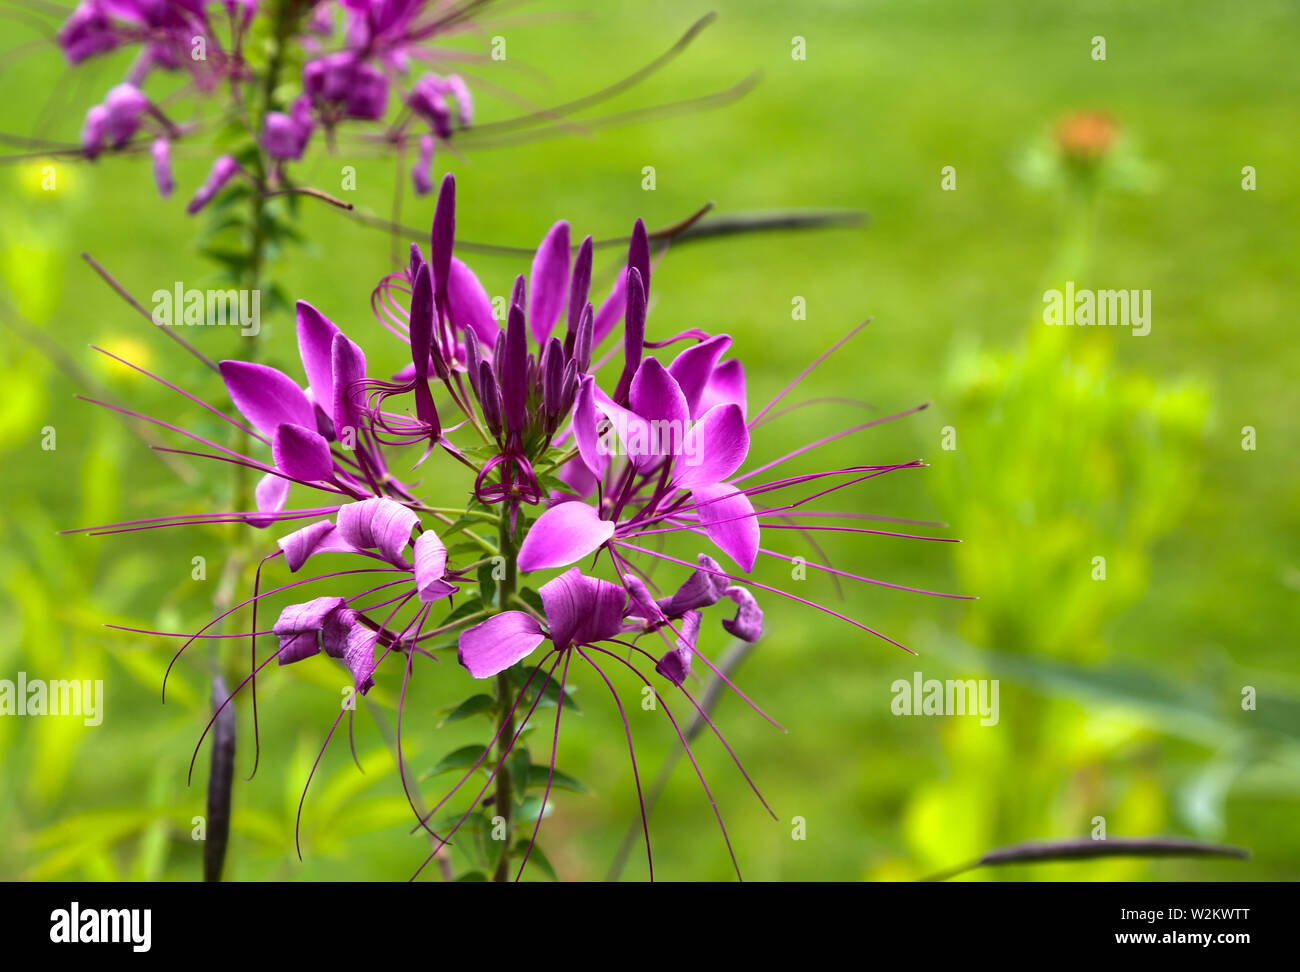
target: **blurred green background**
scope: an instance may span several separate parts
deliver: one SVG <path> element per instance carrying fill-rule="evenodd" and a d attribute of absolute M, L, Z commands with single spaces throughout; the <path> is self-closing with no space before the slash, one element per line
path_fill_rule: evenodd
<path fill-rule="evenodd" d="M 755 577 L 840 609 L 915 648 L 918 658 L 795 603 L 765 596 L 766 635 L 736 681 L 790 730 L 783 736 L 732 697 L 715 717 L 781 819 L 769 819 L 714 739 L 696 747 L 748 879 L 914 879 L 1020 839 L 1086 837 L 1103 816 L 1107 835 L 1179 834 L 1249 846 L 1250 862 L 1115 861 L 974 872 L 967 879 L 1295 879 L 1300 868 L 1300 669 L 1296 661 L 1300 346 L 1288 324 L 1295 305 L 1300 11 L 1288 2 L 846 2 L 803 5 L 736 0 L 671 68 L 608 106 L 612 111 L 718 91 L 761 69 L 763 82 L 742 101 L 713 111 L 437 160 L 457 173 L 461 238 L 531 246 L 557 217 L 598 238 L 625 234 L 635 216 L 664 227 L 713 199 L 722 213 L 777 207 L 849 207 L 871 213 L 865 227 L 694 243 L 670 250 L 656 274 L 650 329 L 659 338 L 692 326 L 731 333 L 748 372 L 752 412 L 831 342 L 868 315 L 875 321 L 794 395 L 867 400 L 873 407 L 816 405 L 763 425 L 752 454 L 762 461 L 856 422 L 931 401 L 928 412 L 836 442 L 790 465 L 800 471 L 925 457 L 932 468 L 883 476 L 820 507 L 944 521 L 958 546 L 865 535 L 823 542 L 835 567 L 899 583 L 981 595 L 964 603 L 845 582 L 843 604 L 825 574 L 800 581 L 767 557 Z M 178 198 L 160 203 L 143 158 L 57 164 L 58 191 L 41 191 L 39 161 L 0 170 L 0 298 L 46 348 L 1 329 L 0 677 L 103 678 L 107 715 L 94 729 L 73 718 L 0 718 L 0 879 L 198 879 L 202 858 L 189 821 L 203 812 L 206 748 L 189 789 L 184 774 L 207 711 L 203 649 L 196 648 L 159 704 L 160 676 L 176 642 L 114 633 L 104 621 L 189 631 L 206 621 L 230 532 L 208 528 L 93 538 L 55 535 L 68 526 L 217 508 L 229 502 L 229 471 L 204 467 L 186 484 L 108 413 L 71 398 L 91 379 L 131 406 L 187 428 L 215 428 L 193 406 L 88 350 L 96 342 L 219 402 L 214 378 L 135 315 L 78 259 L 88 250 L 138 295 L 213 279 L 182 204 L 211 161 L 202 152 L 177 164 Z M 405 879 L 424 856 L 381 734 L 362 710 L 355 725 L 365 776 L 336 738 L 306 801 L 303 864 L 293 854 L 293 817 L 306 772 L 337 708 L 337 680 L 322 658 L 259 679 L 262 765 L 251 783 L 250 713 L 243 702 L 229 879 Z M 532 3 L 484 30 L 507 37 L 507 61 L 477 69 L 490 82 L 546 104 L 607 84 L 665 48 L 709 6 L 676 0 L 656 5 Z M 621 726 L 607 691 L 589 671 L 578 680 L 582 715 L 564 720 L 559 765 L 593 790 L 560 795 L 541 842 L 563 879 L 600 879 L 637 808 Z M 369 290 L 392 267 L 387 236 L 310 201 L 301 207 L 304 246 L 287 250 L 270 271 L 287 295 L 309 299 L 365 346 L 375 374 L 402 364 L 402 347 L 370 317 Z M 50 46 L 5 57 L 0 131 L 74 140 L 83 113 L 125 69 L 114 57 L 70 73 Z M 706 800 L 683 762 L 651 819 L 657 878 L 728 879 L 731 867 Z M 417 670 L 403 727 L 405 752 L 417 770 L 485 733 L 471 722 L 434 732 L 442 708 L 472 691 L 464 671 L 448 663 Z M 1063 282 L 1152 291 L 1152 333 L 1043 327 L 1041 293 Z M 918 670 L 928 678 L 999 678 L 1000 719 L 894 717 L 890 684 Z M 337 193 L 341 165 L 357 166 L 357 204 L 387 215 L 394 190 L 393 162 L 326 152 L 319 140 L 298 178 Z M 1066 163 L 1052 134 L 1063 116 L 1103 110 L 1119 132 L 1098 165 Z M 634 682 L 618 678 L 647 777 L 677 745 L 663 716 L 639 710 Z M 281 312 L 263 324 L 261 359 L 299 374 L 291 319 Z M 526 260 L 470 256 L 491 294 L 503 293 Z M 244 354 L 244 339 L 218 328 L 194 338 L 212 358 Z M 430 495 L 455 496 L 461 480 L 445 465 L 423 472 Z M 480 121 L 517 111 L 478 86 Z M 403 221 L 427 226 L 433 202 L 407 196 Z M 3 49 L 17 49 L 38 32 L 6 18 Z M 798 535 L 783 531 L 768 546 L 812 558 Z M 394 665 L 373 696 L 391 707 L 401 674 Z M 191 579 L 194 556 L 208 558 L 207 581 Z M 625 877 L 644 878 L 645 860 L 633 853 Z M 941 190 L 942 167 L 956 167 L 956 191 Z M 1106 37 L 1106 61 L 1091 59 L 1093 36 Z M 792 321 L 792 298 L 806 298 L 807 320 Z M 1245 165 L 1256 167 L 1257 190 L 1242 191 Z M 642 189 L 642 167 L 655 166 L 655 191 Z M 1243 686 L 1257 690 L 1257 708 L 1242 710 Z M 452 776 L 422 784 L 435 799 Z"/>

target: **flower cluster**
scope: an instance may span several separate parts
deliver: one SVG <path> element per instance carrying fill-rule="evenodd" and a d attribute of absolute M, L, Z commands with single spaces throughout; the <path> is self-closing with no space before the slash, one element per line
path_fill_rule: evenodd
<path fill-rule="evenodd" d="M 88 111 L 81 131 L 81 151 L 92 160 L 102 152 L 129 150 L 146 127 L 159 191 L 164 198 L 172 192 L 171 144 L 197 127 L 173 121 L 143 88 L 154 71 L 186 72 L 195 91 L 208 96 L 226 84 L 231 96 L 226 106 L 237 119 L 258 129 L 252 132 L 267 163 L 249 174 L 277 184 L 284 181 L 284 164 L 301 158 L 319 128 L 333 138 L 340 125 L 349 122 L 383 122 L 393 101 L 400 101 L 403 111 L 381 137 L 394 145 L 414 136 L 420 148 L 411 179 L 418 194 L 430 192 L 434 146 L 473 122 L 473 100 L 460 75 L 415 70 L 416 63 L 437 64 L 449 53 L 434 46 L 439 39 L 467 27 L 474 4 L 444 0 L 289 0 L 260 4 L 255 0 L 82 0 L 55 35 L 69 63 L 74 65 L 122 47 L 140 48 L 124 80 Z M 265 65 L 248 53 L 264 22 L 265 31 L 280 39 L 293 38 L 307 56 L 302 69 L 299 94 L 283 112 L 267 101 L 262 116 L 249 119 L 246 107 L 260 88 L 275 98 L 280 58 Z M 233 155 L 222 155 L 191 202 L 189 212 L 200 210 L 241 168 Z"/>
<path fill-rule="evenodd" d="M 748 643 L 762 635 L 763 615 L 756 591 L 793 599 L 875 634 L 858 620 L 750 577 L 760 554 L 789 562 L 792 556 L 762 546 L 765 530 L 887 532 L 825 522 L 840 515 L 804 507 L 864 480 L 921 464 L 859 465 L 781 477 L 770 470 L 833 440 L 889 419 L 881 418 L 832 434 L 744 472 L 755 428 L 821 358 L 757 413 L 748 407 L 745 374 L 727 335 L 690 329 L 656 342 L 647 338 L 647 309 L 652 270 L 650 237 L 637 220 L 626 262 L 598 311 L 590 300 L 594 246 L 589 235 L 574 250 L 565 221 L 552 227 L 511 293 L 503 328 L 473 270 L 455 257 L 455 181 L 449 174 L 440 189 L 427 253 L 412 243 L 408 265 L 382 280 L 371 297 L 377 318 L 409 347 L 411 363 L 389 378 L 371 376 L 361 346 L 311 304 L 297 304 L 297 338 L 306 383 L 265 364 L 224 360 L 219 370 L 241 419 L 226 418 L 257 444 L 248 456 L 168 425 L 216 451 L 206 455 L 258 470 L 257 510 L 142 521 L 118 530 L 236 519 L 258 528 L 308 520 L 281 537 L 258 571 L 253 596 L 209 623 L 186 646 L 236 609 L 253 605 L 251 684 L 268 663 L 297 664 L 323 651 L 349 668 L 356 693 L 367 693 L 388 657 L 404 658 L 403 692 L 416 656 L 432 654 L 439 636 L 453 636 L 458 660 L 471 678 L 498 680 L 498 729 L 464 777 L 418 824 L 433 833 L 431 819 L 497 747 L 497 760 L 468 809 L 436 838 L 440 848 L 478 806 L 545 697 L 556 701 L 556 737 L 574 656 L 599 674 L 623 712 L 605 667 L 627 668 L 652 689 L 688 752 L 690 745 L 659 691 L 676 690 L 722 739 L 688 687 L 703 666 L 750 703 L 705 652 L 706 615 L 717 607 L 717 628 Z M 368 572 L 380 583 L 355 596 L 326 592 L 283 608 L 272 628 L 279 648 L 258 660 L 256 607 L 268 594 Z M 465 469 L 461 506 L 435 507 L 396 472 L 392 451 L 420 449 L 416 467 L 438 453 L 450 469 Z M 334 554 L 370 565 L 326 572 L 261 592 L 262 568 L 280 559 L 291 574 Z M 704 544 L 692 562 L 646 544 L 669 533 Z M 651 575 L 655 559 L 688 570 L 676 588 L 660 589 Z M 285 509 L 294 484 L 327 494 L 321 506 Z M 839 577 L 884 584 L 821 564 L 806 564 Z M 532 590 L 527 575 L 563 569 Z M 542 805 L 556 773 L 553 748 Z"/>

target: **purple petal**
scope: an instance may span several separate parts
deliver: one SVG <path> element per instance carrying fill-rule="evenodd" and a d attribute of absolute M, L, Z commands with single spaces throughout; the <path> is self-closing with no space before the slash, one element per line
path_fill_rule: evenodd
<path fill-rule="evenodd" d="M 317 549 L 326 536 L 335 532 L 334 524 L 328 520 L 322 520 L 292 532 L 278 539 L 277 544 L 285 552 L 287 566 L 291 572 L 296 572 Z"/>
<path fill-rule="evenodd" d="M 169 197 L 173 191 L 175 185 L 172 171 L 170 151 L 170 141 L 166 138 L 160 137 L 154 141 L 151 147 L 151 152 L 155 181 L 160 197 L 165 199 Z"/>
<path fill-rule="evenodd" d="M 450 265 L 448 291 L 448 303 L 451 320 L 454 325 L 474 332 L 483 348 L 490 350 L 494 345 L 500 328 L 494 316 L 491 301 L 484 287 L 469 267 L 459 260 L 452 257 Z"/>
<path fill-rule="evenodd" d="M 536 252 L 529 275 L 530 298 L 528 315 L 531 332 L 539 345 L 545 344 L 564 306 L 570 279 L 570 228 L 567 221 L 561 220 L 551 227 Z"/>
<path fill-rule="evenodd" d="M 235 360 L 220 361 L 219 369 L 232 400 L 239 411 L 257 430 L 271 437 L 279 424 L 288 423 L 310 428 L 315 426 L 314 412 L 311 403 L 300 387 L 285 374 L 266 365 Z"/>
<path fill-rule="evenodd" d="M 688 424 L 690 415 L 688 401 L 678 383 L 669 371 L 656 359 L 652 357 L 642 361 L 630 383 L 629 404 L 637 415 L 653 422 L 671 422 L 677 425 L 679 432 Z"/>
<path fill-rule="evenodd" d="M 309 481 L 330 479 L 333 475 L 333 459 L 328 442 L 317 432 L 298 425 L 283 423 L 276 428 L 272 443 L 272 452 L 276 468 L 299 480 Z"/>
<path fill-rule="evenodd" d="M 298 347 L 313 399 L 324 408 L 331 408 L 333 399 L 332 360 L 332 343 L 340 329 L 306 301 L 299 300 L 296 305 Z"/>
<path fill-rule="evenodd" d="M 747 408 L 746 383 L 743 366 L 738 359 L 731 359 L 715 367 L 698 405 L 695 413 L 702 415 L 718 404 L 731 403 L 737 404 L 745 415 Z"/>
<path fill-rule="evenodd" d="M 289 494 L 291 485 L 290 481 L 280 476 L 269 473 L 260 479 L 255 489 L 255 500 L 259 512 L 274 513 L 283 510 Z M 252 526 L 259 529 L 266 527 L 277 521 L 272 517 L 258 517 L 250 516 L 245 519 Z"/>
<path fill-rule="evenodd" d="M 331 401 L 332 417 L 337 435 L 342 439 L 346 434 L 346 430 L 351 429 L 354 439 L 358 438 L 362 425 L 364 406 L 364 392 L 358 383 L 365 379 L 366 359 L 360 348 L 340 331 L 332 342 L 331 361 L 333 396 Z"/>
<path fill-rule="evenodd" d="M 697 506 L 696 511 L 708 536 L 747 573 L 753 569 L 760 540 L 760 530 L 752 504 L 747 496 L 728 484 L 719 483 L 697 487 L 691 490 L 692 500 Z"/>
<path fill-rule="evenodd" d="M 718 334 L 686 349 L 679 354 L 669 366 L 668 370 L 676 380 L 685 396 L 693 418 L 703 414 L 703 410 L 699 408 L 701 400 L 718 360 L 731 344 L 730 335 Z"/>
<path fill-rule="evenodd" d="M 656 671 L 680 687 L 689 674 L 701 621 L 701 612 L 693 611 L 685 615 L 678 627 L 681 635 L 676 641 L 675 647 L 669 650 L 656 665 Z"/>
<path fill-rule="evenodd" d="M 431 530 L 426 530 L 415 540 L 413 557 L 416 582 L 419 598 L 423 602 L 431 602 L 453 593 L 457 588 L 442 579 L 446 573 L 447 551 L 444 542 Z"/>
<path fill-rule="evenodd" d="M 431 230 L 431 240 L 430 261 L 436 298 L 445 299 L 449 285 L 449 274 L 455 230 L 455 179 L 451 173 L 446 173 L 441 184 Z"/>
<path fill-rule="evenodd" d="M 586 500 L 595 490 L 598 481 L 596 476 L 592 474 L 581 457 L 575 457 L 563 465 L 559 472 L 558 477 L 575 497 Z"/>
<path fill-rule="evenodd" d="M 658 601 L 658 606 L 668 618 L 678 617 L 689 611 L 715 604 L 722 596 L 728 584 L 727 577 L 720 576 L 721 566 L 706 554 L 700 553 L 696 561 L 705 569 L 694 570 L 687 580 L 671 597 L 663 598 Z"/>
<path fill-rule="evenodd" d="M 374 498 L 342 506 L 338 512 L 337 527 L 342 539 L 356 547 L 380 550 L 382 558 L 398 567 L 409 567 L 402 554 L 410 538 L 411 531 L 418 521 L 417 513 L 388 498 Z"/>
<path fill-rule="evenodd" d="M 750 643 L 757 641 L 762 632 L 763 613 L 752 593 L 745 587 L 733 585 L 726 588 L 724 594 L 738 605 L 737 613 L 733 619 L 722 619 L 722 627 L 736 637 Z"/>
<path fill-rule="evenodd" d="M 539 587 L 538 592 L 543 602 L 552 641 L 557 647 L 566 648 L 572 644 L 584 645 L 612 637 L 621 632 L 628 598 L 627 592 L 621 585 L 584 575 L 577 566 Z"/>
<path fill-rule="evenodd" d="M 579 448 L 581 460 L 591 474 L 597 478 L 603 477 L 609 461 L 606 448 L 601 444 L 598 432 L 598 417 L 594 396 L 596 383 L 593 376 L 587 375 L 582 379 L 574 408 L 573 431 Z"/>
<path fill-rule="evenodd" d="M 528 571 L 566 566 L 595 551 L 613 535 L 616 526 L 612 521 L 600 519 L 596 509 L 583 502 L 565 502 L 551 508 L 542 514 L 529 530 L 519 550 L 517 563 L 520 571 Z"/>
<path fill-rule="evenodd" d="M 321 630 L 321 645 L 329 656 L 341 659 L 345 657 L 349 637 L 353 629 L 359 626 L 357 611 L 343 607 L 327 615 Z"/>
<path fill-rule="evenodd" d="M 736 472 L 748 454 L 750 439 L 743 412 L 736 404 L 723 404 L 710 409 L 690 430 L 685 439 L 683 454 L 674 461 L 673 482 L 682 488 L 693 490 L 700 486 L 721 482 Z"/>
<path fill-rule="evenodd" d="M 526 657 L 545 640 L 540 625 L 530 614 L 507 610 L 463 631 L 459 636 L 458 659 L 474 678 L 486 678 L 498 674 Z"/>
<path fill-rule="evenodd" d="M 364 695 L 374 685 L 373 676 L 376 666 L 374 651 L 378 635 L 361 624 L 355 624 L 348 632 L 343 651 L 343 661 L 352 673 L 354 678 L 354 686 L 359 693 Z"/>
<path fill-rule="evenodd" d="M 311 601 L 284 607 L 272 630 L 280 638 L 280 650 L 277 656 L 278 663 L 282 665 L 292 663 L 315 654 L 319 651 L 318 633 L 324 624 L 327 616 L 345 604 L 343 597 L 318 597 Z"/>

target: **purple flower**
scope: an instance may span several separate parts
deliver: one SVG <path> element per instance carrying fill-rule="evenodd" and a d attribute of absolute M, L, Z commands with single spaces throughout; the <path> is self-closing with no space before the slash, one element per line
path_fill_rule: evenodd
<path fill-rule="evenodd" d="M 240 169 L 239 163 L 232 155 L 222 155 L 215 160 L 205 182 L 196 192 L 187 205 L 187 213 L 192 215 L 204 208 Z"/>

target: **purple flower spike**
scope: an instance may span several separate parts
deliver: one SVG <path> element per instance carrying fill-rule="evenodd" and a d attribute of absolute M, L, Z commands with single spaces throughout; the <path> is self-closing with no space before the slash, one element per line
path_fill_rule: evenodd
<path fill-rule="evenodd" d="M 722 627 L 736 637 L 750 643 L 757 641 L 762 632 L 763 613 L 752 593 L 746 588 L 734 585 L 726 588 L 723 593 L 737 604 L 738 608 L 735 618 L 722 620 Z"/>
<path fill-rule="evenodd" d="M 192 216 L 203 209 L 240 169 L 239 163 L 232 155 L 223 155 L 215 160 L 206 181 L 194 195 L 187 206 L 187 213 Z"/>
<path fill-rule="evenodd" d="M 538 591 L 543 603 L 552 641 L 560 649 L 575 645 L 585 645 L 613 637 L 621 632 L 628 599 L 627 592 L 621 585 L 584 575 L 579 568 L 575 567 L 539 587 Z"/>
<path fill-rule="evenodd" d="M 454 175 L 446 172 L 441 184 L 432 223 L 430 261 L 433 278 L 436 305 L 440 310 L 445 307 L 448 293 L 450 269 L 455 231 L 455 214 L 456 200 Z"/>
<path fill-rule="evenodd" d="M 517 611 L 508 611 L 496 615 L 463 631 L 458 639 L 458 660 L 474 678 L 487 678 L 495 675 L 517 663 L 535 650 L 546 639 L 539 624 L 531 615 Z"/>
<path fill-rule="evenodd" d="M 522 572 L 567 566 L 576 562 L 596 550 L 614 535 L 615 525 L 612 521 L 599 519 L 599 511 L 583 502 L 565 502 L 552 507 L 541 515 L 528 532 L 518 552 L 518 567 Z"/>
<path fill-rule="evenodd" d="M 560 220 L 551 227 L 536 252 L 529 275 L 530 297 L 528 319 L 534 338 L 539 345 L 545 344 L 564 306 L 570 275 L 570 227 L 568 221 Z"/>
<path fill-rule="evenodd" d="M 615 392 L 614 401 L 622 404 L 626 404 L 628 388 L 641 363 L 644 346 L 646 315 L 646 294 L 640 272 L 634 266 L 628 269 L 627 290 L 627 299 L 624 330 L 624 369 Z"/>
<path fill-rule="evenodd" d="M 567 329 L 564 348 L 567 355 L 573 355 L 582 318 L 587 306 L 591 280 L 594 246 L 593 238 L 589 235 L 583 238 L 574 263 L 568 296 Z"/>
<path fill-rule="evenodd" d="M 338 532 L 345 541 L 359 548 L 378 549 L 383 559 L 399 567 L 409 567 L 403 552 L 410 540 L 410 534 L 419 519 L 415 512 L 390 499 L 379 497 L 345 505 L 339 509 L 337 520 Z"/>
<path fill-rule="evenodd" d="M 174 189 L 174 181 L 172 171 L 170 153 L 170 141 L 165 138 L 158 138 L 153 143 L 151 149 L 154 176 L 159 195 L 164 199 L 169 197 Z"/>
<path fill-rule="evenodd" d="M 648 234 L 643 220 L 639 217 L 635 222 L 629 246 L 628 270 L 636 269 L 641 279 L 644 296 L 648 300 L 651 272 Z"/>

